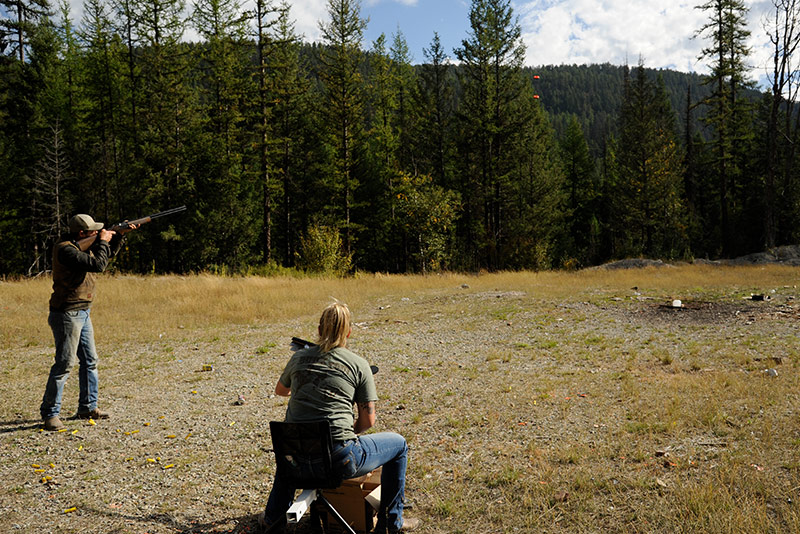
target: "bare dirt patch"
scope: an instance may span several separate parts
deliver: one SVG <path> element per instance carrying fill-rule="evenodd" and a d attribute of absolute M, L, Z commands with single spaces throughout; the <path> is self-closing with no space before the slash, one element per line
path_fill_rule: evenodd
<path fill-rule="evenodd" d="M 681 307 L 675 307 L 670 304 L 660 304 L 651 302 L 641 302 L 638 308 L 627 311 L 630 318 L 646 322 L 675 324 L 722 325 L 740 322 L 793 320 L 800 320 L 800 310 L 791 301 L 787 303 L 759 302 L 720 302 L 694 301 L 682 302 Z"/>

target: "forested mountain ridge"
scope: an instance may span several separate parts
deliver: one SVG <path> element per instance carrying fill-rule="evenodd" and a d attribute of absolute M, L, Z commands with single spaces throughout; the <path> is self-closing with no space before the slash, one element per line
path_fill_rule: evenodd
<path fill-rule="evenodd" d="M 583 126 L 587 139 L 595 155 L 599 155 L 606 137 L 616 133 L 623 96 L 622 90 L 626 66 L 605 63 L 586 65 L 548 65 L 537 67 L 527 67 L 525 71 L 538 94 L 559 138 L 563 136 L 571 115 L 575 115 Z M 711 88 L 705 83 L 706 77 L 696 73 L 688 73 L 667 69 L 645 69 L 646 76 L 653 81 L 662 80 L 672 108 L 676 114 L 677 126 L 681 135 L 685 133 L 685 117 L 687 106 L 687 90 L 691 89 L 692 105 L 697 107 L 699 102 L 711 95 Z M 704 133 L 707 138 L 710 133 L 702 121 L 702 110 L 698 109 L 692 112 L 693 130 Z M 748 99 L 755 102 L 764 97 L 763 93 L 749 88 L 745 93 Z"/>
<path fill-rule="evenodd" d="M 442 270 L 573 268 L 631 256 L 660 258 L 729 257 L 800 241 L 800 179 L 797 162 L 800 131 L 793 100 L 781 97 L 792 85 L 760 97 L 748 87 L 741 43 L 720 41 L 707 57 L 709 76 L 604 65 L 525 68 L 522 38 L 509 0 L 471 0 L 471 31 L 457 50 L 444 50 L 435 34 L 421 64 L 413 66 L 402 33 L 364 44 L 359 0 L 328 0 L 328 20 L 322 22 L 322 43 L 307 45 L 295 34 L 288 1 L 257 0 L 254 11 L 242 12 L 235 1 L 198 0 L 187 20 L 178 0 L 87 1 L 84 18 L 75 24 L 65 3 L 54 13 L 46 0 L 18 0 L 0 21 L 0 232 L 7 247 L 0 259 L 0 274 L 36 274 L 49 269 L 49 251 L 72 213 L 85 212 L 109 223 L 187 204 L 185 215 L 135 232 L 115 268 L 140 272 L 272 272 L 285 268 L 345 273 L 354 271 L 426 272 Z M 719 35 L 742 39 L 736 16 L 715 21 L 711 2 L 708 11 L 713 24 L 733 26 Z M 180 38 L 186 24 L 194 25 L 203 41 L 191 45 Z M 685 113 L 690 87 L 693 108 Z M 729 15 L 740 8 L 725 4 Z"/>

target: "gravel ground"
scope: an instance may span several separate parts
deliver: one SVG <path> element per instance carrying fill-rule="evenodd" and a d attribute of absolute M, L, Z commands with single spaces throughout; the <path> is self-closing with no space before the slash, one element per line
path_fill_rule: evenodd
<path fill-rule="evenodd" d="M 781 290 L 768 301 L 756 302 L 739 297 L 712 298 L 688 295 L 680 309 L 671 308 L 667 296 L 632 290 L 615 294 L 588 291 L 581 299 L 541 301 L 527 291 L 472 291 L 468 286 L 383 298 L 355 312 L 356 326 L 350 347 L 381 368 L 375 380 L 380 394 L 378 429 L 402 432 L 411 444 L 408 489 L 413 514 L 426 521 L 421 532 L 643 531 L 598 503 L 591 525 L 557 506 L 578 506 L 567 494 L 577 492 L 571 468 L 597 461 L 600 473 L 614 454 L 587 461 L 595 447 L 627 448 L 618 436 L 638 407 L 650 410 L 649 397 L 631 395 L 626 388 L 630 381 L 657 398 L 656 378 L 717 376 L 721 373 L 748 374 L 748 380 L 764 380 L 763 368 L 777 368 L 788 392 L 797 384 L 794 373 L 796 330 L 800 312 L 790 288 Z M 14 533 L 255 533 L 255 514 L 264 506 L 274 466 L 267 421 L 283 418 L 286 401 L 271 394 L 286 359 L 291 335 L 312 338 L 315 325 L 291 321 L 284 324 L 225 327 L 142 343 L 133 339 L 118 346 L 100 346 L 101 408 L 111 411 L 113 417 L 95 423 L 68 419 L 66 433 L 41 432 L 37 413 L 52 350 L 44 346 L 14 348 L 5 356 L 0 417 L 0 473 L 4 482 L 0 500 L 0 531 Z M 700 426 L 660 439 L 676 460 L 698 462 L 735 445 L 735 438 Z M 537 495 L 548 484 L 547 505 L 530 504 L 542 523 L 517 518 L 505 488 Z M 64 415 L 76 411 L 78 377 L 72 376 L 65 391 Z M 800 485 L 796 469 L 776 475 L 782 494 Z M 657 472 L 653 479 L 669 488 L 677 474 Z M 649 496 L 631 492 L 632 508 L 647 506 Z M 740 348 L 717 358 L 708 345 Z M 794 414 L 798 401 L 795 394 L 780 408 Z M 747 419 L 734 413 L 732 424 Z"/>

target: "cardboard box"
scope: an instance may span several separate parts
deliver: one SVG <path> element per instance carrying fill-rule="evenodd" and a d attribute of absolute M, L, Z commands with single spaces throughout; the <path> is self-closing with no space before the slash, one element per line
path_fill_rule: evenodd
<path fill-rule="evenodd" d="M 381 468 L 359 478 L 345 480 L 339 488 L 323 490 L 323 495 L 357 533 L 368 534 L 374 527 L 374 523 L 380 503 L 380 480 Z M 341 528 L 334 518 L 328 515 L 327 524 L 332 532 L 342 532 Z"/>

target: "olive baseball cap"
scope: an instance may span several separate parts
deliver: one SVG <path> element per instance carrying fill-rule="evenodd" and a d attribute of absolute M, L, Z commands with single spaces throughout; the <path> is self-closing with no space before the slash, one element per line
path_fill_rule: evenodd
<path fill-rule="evenodd" d="M 103 223 L 95 222 L 92 217 L 86 214 L 77 214 L 70 219 L 69 224 L 69 229 L 71 233 L 77 233 L 81 230 L 99 230 L 103 228 Z"/>

